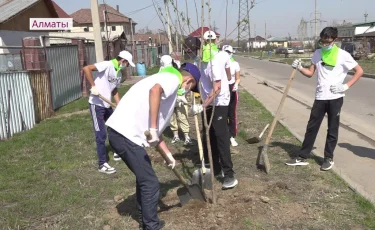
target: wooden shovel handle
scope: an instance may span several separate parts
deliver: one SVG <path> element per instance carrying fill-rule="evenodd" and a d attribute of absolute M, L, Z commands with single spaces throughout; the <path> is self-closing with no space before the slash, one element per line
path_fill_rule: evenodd
<path fill-rule="evenodd" d="M 201 167 L 203 175 L 206 174 L 206 169 L 204 159 L 203 152 L 203 148 L 201 136 L 199 125 L 198 115 L 196 113 L 194 116 L 196 131 L 198 145 L 199 153 L 200 158 L 202 166 Z M 192 97 L 193 101 L 193 105 L 195 105 L 195 99 L 194 94 Z"/>
<path fill-rule="evenodd" d="M 278 120 L 283 106 L 288 93 L 290 87 L 297 71 L 295 68 L 292 72 L 287 85 L 284 91 L 283 96 L 280 103 L 271 125 L 271 127 L 266 139 L 265 142 L 266 145 L 269 144 L 270 141 L 274 130 Z"/>
<path fill-rule="evenodd" d="M 262 131 L 260 135 L 259 134 L 259 139 L 261 139 L 263 135 L 269 126 L 269 125 L 268 123 Z"/>
<path fill-rule="evenodd" d="M 104 97 L 100 94 L 98 95 L 99 97 L 100 98 L 104 101 L 109 104 L 114 108 L 116 108 L 116 104 L 115 104 L 106 98 Z"/>
<path fill-rule="evenodd" d="M 155 148 L 158 153 L 159 151 L 159 153 L 167 163 L 168 165 L 172 163 L 166 154 L 160 147 L 158 144 Z M 183 185 L 188 185 L 188 184 L 185 179 L 177 170 L 176 167 L 173 169 L 172 170 L 176 176 L 180 181 Z M 152 137 L 149 131 L 148 130 L 144 132 L 145 137 L 146 135 L 147 140 L 150 140 Z"/>

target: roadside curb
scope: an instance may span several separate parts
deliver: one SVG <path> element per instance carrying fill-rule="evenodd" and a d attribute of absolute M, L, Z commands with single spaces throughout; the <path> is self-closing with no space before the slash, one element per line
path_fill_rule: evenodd
<path fill-rule="evenodd" d="M 268 61 L 277 63 L 284 64 L 288 65 L 288 63 L 276 60 L 268 59 L 261 59 L 258 57 L 251 57 L 251 58 L 263 61 L 269 60 Z M 362 77 L 364 78 L 375 79 L 375 74 L 364 73 Z M 354 75 L 354 72 L 352 71 L 350 71 L 349 70 L 348 75 L 352 75 L 350 76 Z"/>
<path fill-rule="evenodd" d="M 375 205 L 375 199 L 372 198 L 372 196 L 361 188 L 361 185 L 355 182 L 345 175 L 342 174 L 342 170 L 335 167 L 333 167 L 332 170 L 335 174 L 341 178 L 347 183 L 348 187 Z M 284 121 L 280 120 L 278 120 L 278 124 L 279 123 L 289 131 L 296 139 L 302 143 L 304 139 L 304 138 L 292 130 L 291 129 Z M 248 92 L 258 101 L 259 101 L 267 111 L 271 113 L 274 118 L 274 114 L 275 115 L 270 108 L 260 101 L 258 97 L 251 92 L 245 89 Z M 313 155 L 320 158 L 320 157 L 324 155 L 319 151 L 315 149 L 315 151 L 313 148 L 312 153 Z M 287 97 L 300 103 L 307 106 L 310 106 L 305 103 L 298 100 L 288 95 Z M 270 85 L 267 83 L 269 87 L 270 87 L 275 90 L 282 93 L 282 91 L 275 87 Z M 259 79 L 255 77 L 258 81 Z"/>

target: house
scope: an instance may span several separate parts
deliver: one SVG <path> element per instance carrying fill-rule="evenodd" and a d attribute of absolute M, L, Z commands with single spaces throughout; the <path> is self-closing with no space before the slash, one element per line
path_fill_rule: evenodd
<path fill-rule="evenodd" d="M 30 31 L 30 24 L 29 22 L 30 18 L 58 18 L 58 16 L 51 0 L 8 0 L 4 1 L 0 1 L 0 46 L 22 46 L 22 39 L 25 37 L 37 37 L 43 35 L 48 35 L 48 31 Z M 12 49 L 0 49 L 0 53 L 16 53 L 20 50 Z"/>
<path fill-rule="evenodd" d="M 135 27 L 137 23 L 133 21 L 128 17 L 121 13 L 117 4 L 116 9 L 112 7 L 107 4 L 99 4 L 99 16 L 101 28 L 101 33 L 104 40 L 113 40 L 118 38 L 124 33 L 126 37 L 130 37 L 133 27 L 133 32 L 135 31 Z M 94 39 L 93 26 L 92 20 L 91 9 L 85 8 L 86 9 L 81 9 L 71 14 L 70 17 L 73 18 L 73 27 L 70 31 L 58 32 L 54 32 L 50 33 L 50 36 L 69 37 L 81 37 L 89 39 Z M 55 42 L 51 40 L 50 43 L 52 44 Z M 62 11 L 61 14 L 65 14 Z"/>
<path fill-rule="evenodd" d="M 168 44 L 169 42 L 167 35 L 163 33 L 158 33 L 160 34 L 134 34 L 134 40 L 136 43 L 140 43 L 145 42 L 148 44 L 151 43 L 154 45 L 164 44 Z M 131 38 L 129 35 L 129 40 L 131 40 Z M 151 42 L 150 40 L 151 38 Z"/>
<path fill-rule="evenodd" d="M 287 48 L 288 46 L 288 40 L 283 38 L 273 37 L 271 37 L 267 39 L 267 41 L 270 46 L 277 47 L 283 47 Z"/>
<path fill-rule="evenodd" d="M 260 36 L 257 36 L 253 38 L 250 38 L 250 47 L 253 49 L 257 49 L 265 47 L 267 44 L 267 40 L 264 38 Z"/>

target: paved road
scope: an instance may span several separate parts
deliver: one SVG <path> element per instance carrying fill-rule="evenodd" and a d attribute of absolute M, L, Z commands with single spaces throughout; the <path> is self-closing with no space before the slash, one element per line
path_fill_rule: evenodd
<path fill-rule="evenodd" d="M 347 91 L 343 108 L 342 117 L 342 121 L 358 131 L 375 140 L 375 79 L 361 78 L 351 89 Z M 252 58 L 236 56 L 236 60 L 241 64 L 241 68 L 255 75 L 260 76 L 268 80 L 273 81 L 281 85 L 286 85 L 292 70 L 290 66 L 284 64 L 271 62 L 263 60 L 252 59 Z M 314 99 L 316 79 L 315 77 L 310 79 L 305 77 L 299 73 L 297 73 L 290 92 L 295 94 L 300 99 L 310 105 Z"/>

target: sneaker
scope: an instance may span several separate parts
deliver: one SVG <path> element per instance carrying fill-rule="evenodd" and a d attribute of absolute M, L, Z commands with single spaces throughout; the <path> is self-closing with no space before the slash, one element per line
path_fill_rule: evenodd
<path fill-rule="evenodd" d="M 233 136 L 232 138 L 231 136 L 230 141 L 232 146 L 234 147 L 238 146 L 238 144 Z"/>
<path fill-rule="evenodd" d="M 171 142 L 173 144 L 179 142 L 180 140 L 178 136 L 174 136 Z"/>
<path fill-rule="evenodd" d="M 122 160 L 120 156 L 118 154 L 114 153 L 113 155 L 113 159 L 116 161 L 118 161 Z"/>
<path fill-rule="evenodd" d="M 222 189 L 230 189 L 236 187 L 238 183 L 238 180 L 233 177 L 234 176 L 230 177 L 228 176 L 224 178 L 224 183 L 222 185 Z"/>
<path fill-rule="evenodd" d="M 214 175 L 217 179 L 223 179 L 224 177 L 224 172 L 221 170 L 220 172 Z"/>
<path fill-rule="evenodd" d="M 107 174 L 112 174 L 116 172 L 115 168 L 111 167 L 108 163 L 104 163 L 103 165 L 99 166 L 99 170 L 97 171 Z"/>
<path fill-rule="evenodd" d="M 184 145 L 194 145 L 194 144 L 189 137 L 186 137 L 185 140 Z"/>
<path fill-rule="evenodd" d="M 291 166 L 304 166 L 309 165 L 309 164 L 306 159 L 299 157 L 295 158 L 293 158 L 286 162 L 285 164 Z"/>
<path fill-rule="evenodd" d="M 330 170 L 333 166 L 334 164 L 333 160 L 330 158 L 325 158 L 323 164 L 321 166 L 321 170 L 326 171 Z"/>

